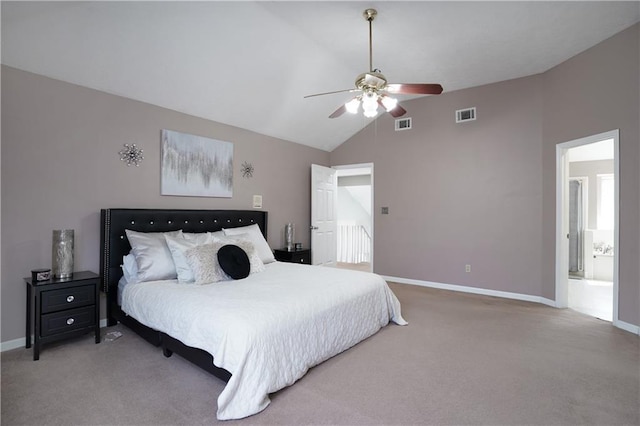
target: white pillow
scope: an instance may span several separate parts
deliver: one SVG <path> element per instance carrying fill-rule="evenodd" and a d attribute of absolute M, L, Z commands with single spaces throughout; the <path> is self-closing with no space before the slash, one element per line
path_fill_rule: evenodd
<path fill-rule="evenodd" d="M 220 243 L 212 243 L 210 244 L 198 245 L 194 247 L 187 249 L 185 253 L 187 262 L 190 267 L 194 277 L 194 283 L 197 285 L 212 283 L 227 279 L 226 275 L 220 266 L 217 257 L 217 253 L 224 244 Z"/>
<path fill-rule="evenodd" d="M 264 237 L 258 225 L 254 223 L 253 225 L 235 228 L 223 229 L 225 236 L 231 236 L 241 234 L 248 234 L 248 237 L 253 244 L 260 258 L 264 264 L 270 263 L 275 261 L 273 252 Z"/>
<path fill-rule="evenodd" d="M 195 279 L 193 272 L 187 261 L 186 255 L 186 251 L 191 248 L 212 242 L 209 233 L 197 234 L 191 234 L 191 236 L 198 235 L 194 238 L 188 239 L 188 234 L 184 232 L 184 238 L 165 235 L 165 239 L 172 256 L 176 271 L 178 281 L 183 284 L 192 283 L 196 280 Z"/>
<path fill-rule="evenodd" d="M 122 264 L 123 276 L 126 283 L 134 283 L 138 282 L 138 269 L 136 260 L 134 255 L 130 252 L 129 254 L 123 257 L 123 266 Z"/>
<path fill-rule="evenodd" d="M 234 236 L 213 238 L 216 243 L 221 243 L 221 247 L 228 244 L 235 245 L 245 251 L 249 259 L 250 265 L 250 274 L 262 272 L 266 269 L 257 251 L 248 234 L 239 234 Z M 231 278 L 227 276 L 227 280 Z"/>
<path fill-rule="evenodd" d="M 196 233 L 184 233 L 183 231 L 183 236 L 185 240 L 199 244 L 205 244 L 210 242 L 211 235 L 212 234 L 208 232 Z"/>
<path fill-rule="evenodd" d="M 182 230 L 162 233 L 146 233 L 129 230 L 125 230 L 128 239 L 131 245 L 133 254 L 134 254 L 138 268 L 138 281 L 143 282 L 147 281 L 177 279 L 177 273 L 171 253 L 165 240 L 165 235 L 177 237 L 182 237 Z"/>

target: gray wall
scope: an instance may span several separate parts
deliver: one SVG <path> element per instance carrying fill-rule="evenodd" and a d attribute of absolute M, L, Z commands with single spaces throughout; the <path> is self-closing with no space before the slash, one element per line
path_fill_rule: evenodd
<path fill-rule="evenodd" d="M 331 165 L 373 162 L 375 167 L 374 186 L 374 260 L 375 273 L 391 276 L 529 294 L 540 294 L 541 174 L 540 117 L 541 101 L 538 76 L 454 92 L 404 103 L 412 122 L 412 130 L 394 131 L 394 119 L 387 114 L 331 153 Z M 455 124 L 455 109 L 477 107 L 477 121 Z M 381 206 L 389 206 L 389 215 L 380 215 Z M 465 264 L 472 264 L 472 273 L 465 273 Z"/>
<path fill-rule="evenodd" d="M 25 306 L 25 290 L 22 278 L 30 275 L 30 269 L 51 266 L 51 235 L 53 229 L 70 228 L 75 230 L 75 269 L 99 270 L 99 209 L 109 207 L 224 209 L 251 209 L 253 194 L 263 194 L 263 209 L 269 212 L 268 236 L 270 245 L 275 248 L 283 245 L 283 227 L 293 221 L 298 229 L 308 229 L 310 217 L 310 164 L 328 165 L 330 153 L 112 95 L 2 66 L 2 275 L 1 288 L 2 318 L 1 341 L 6 342 L 24 336 Z M 233 198 L 172 197 L 160 195 L 160 133 L 163 128 L 234 142 L 234 179 Z M 139 167 L 128 167 L 120 161 L 118 153 L 125 143 L 135 143 L 144 150 L 144 160 Z M 243 161 L 251 162 L 256 170 L 252 179 L 243 178 L 239 170 Z M 296 237 L 307 247 L 310 236 L 300 231 Z"/>
<path fill-rule="evenodd" d="M 555 232 L 553 226 L 555 214 L 555 149 L 556 144 L 620 128 L 619 155 L 620 159 L 619 272 L 619 312 L 620 320 L 640 326 L 640 272 L 637 267 L 640 262 L 639 238 L 640 230 L 640 194 L 638 160 L 640 153 L 640 105 L 640 23 L 628 29 L 550 70 L 544 75 L 543 144 L 543 220 L 545 224 L 542 245 L 543 261 L 542 265 L 545 296 L 550 298 L 554 296 Z"/>
<path fill-rule="evenodd" d="M 542 74 L 405 102 L 405 106 L 413 120 L 413 130 L 394 132 L 394 121 L 387 113 L 331 153 L 331 165 L 375 162 L 375 272 L 398 277 L 526 294 L 555 300 L 555 144 L 620 128 L 620 320 L 640 326 L 639 215 L 639 77 L 639 25 L 636 25 Z M 454 110 L 476 106 L 478 120 L 455 125 Z M 380 215 L 380 206 L 390 206 L 390 215 Z M 472 273 L 464 273 L 464 264 L 472 264 Z"/>

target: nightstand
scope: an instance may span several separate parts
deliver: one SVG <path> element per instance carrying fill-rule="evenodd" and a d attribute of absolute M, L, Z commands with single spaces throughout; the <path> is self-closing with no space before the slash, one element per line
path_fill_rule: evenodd
<path fill-rule="evenodd" d="M 42 344 L 78 336 L 90 332 L 95 332 L 95 344 L 100 343 L 99 306 L 100 276 L 90 271 L 74 272 L 72 278 L 58 279 L 53 278 L 46 281 L 34 282 L 31 277 L 25 278 L 27 294 L 26 317 L 26 348 L 31 348 L 32 322 L 34 336 L 33 359 L 38 360 Z"/>
<path fill-rule="evenodd" d="M 311 264 L 311 253 L 310 249 L 299 249 L 290 251 L 285 248 L 274 250 L 274 255 L 276 260 L 284 262 L 296 263 L 307 264 Z"/>

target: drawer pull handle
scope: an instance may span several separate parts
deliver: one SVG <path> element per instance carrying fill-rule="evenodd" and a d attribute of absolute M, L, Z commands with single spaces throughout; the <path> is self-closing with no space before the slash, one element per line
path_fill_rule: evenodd
<path fill-rule="evenodd" d="M 67 302 L 70 303 L 74 301 L 75 297 L 73 295 L 69 295 L 66 299 Z"/>
<path fill-rule="evenodd" d="M 66 323 L 69 325 L 72 325 L 75 321 L 75 319 L 74 318 L 71 318 L 67 319 Z"/>

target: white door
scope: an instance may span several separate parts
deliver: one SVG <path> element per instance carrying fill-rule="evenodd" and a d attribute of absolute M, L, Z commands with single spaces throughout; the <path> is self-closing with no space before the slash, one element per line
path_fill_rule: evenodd
<path fill-rule="evenodd" d="M 313 265 L 336 266 L 336 260 L 337 250 L 336 239 L 337 229 L 336 212 L 337 190 L 337 174 L 335 169 L 330 168 L 318 165 L 312 164 L 311 195 L 311 256 Z"/>

